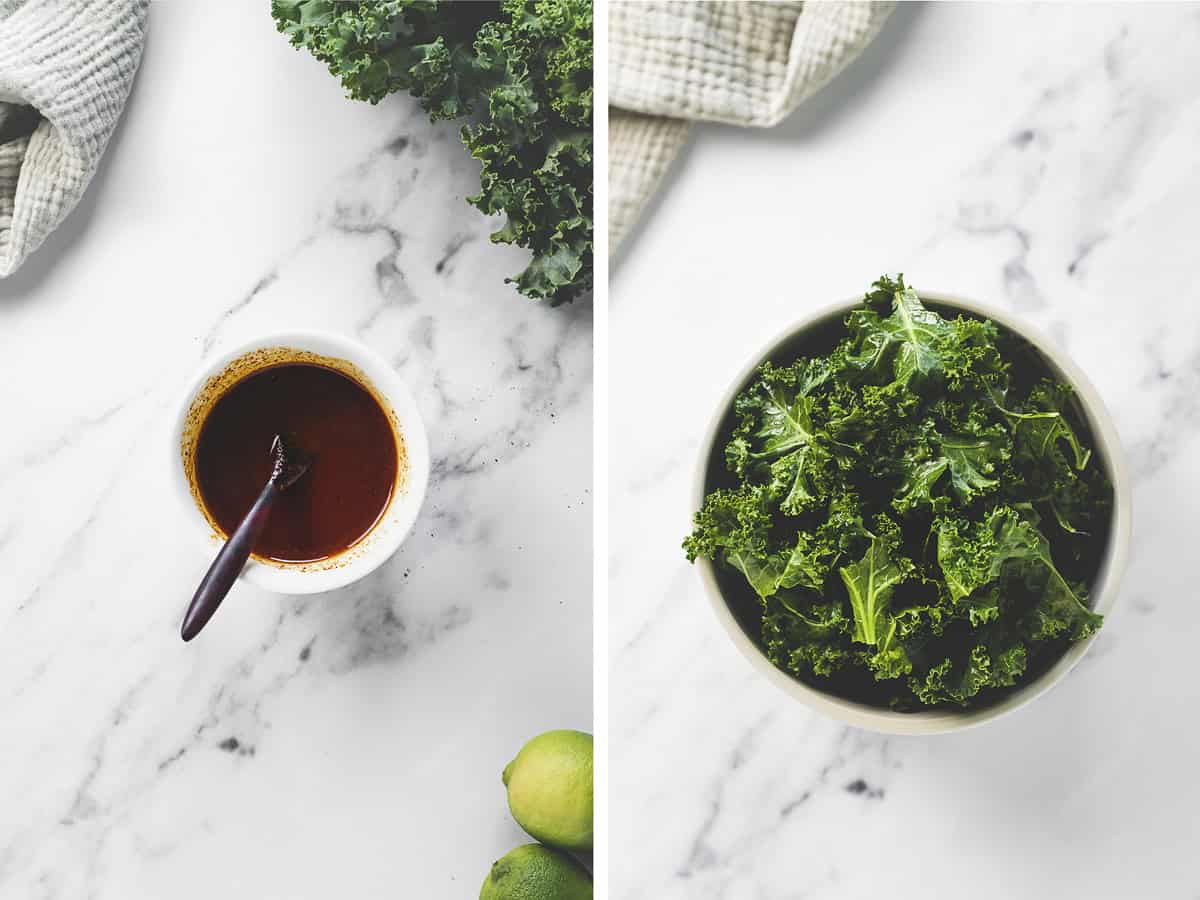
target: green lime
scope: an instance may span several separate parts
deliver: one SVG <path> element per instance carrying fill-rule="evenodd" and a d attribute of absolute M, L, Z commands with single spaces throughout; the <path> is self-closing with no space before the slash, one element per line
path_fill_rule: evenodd
<path fill-rule="evenodd" d="M 592 881 L 586 870 L 568 855 L 538 844 L 527 844 L 512 850 L 494 864 L 481 889 L 480 900 L 591 900 L 593 893 Z"/>
<path fill-rule="evenodd" d="M 593 739 L 591 735 L 574 730 L 557 730 L 544 733 L 530 740 L 504 770 L 502 778 L 507 787 L 509 808 L 517 823 L 534 838 L 551 846 L 572 850 L 591 850 L 593 841 Z"/>

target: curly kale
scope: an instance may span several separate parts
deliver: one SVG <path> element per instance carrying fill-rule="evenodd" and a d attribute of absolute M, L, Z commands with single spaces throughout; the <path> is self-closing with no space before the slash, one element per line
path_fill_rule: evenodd
<path fill-rule="evenodd" d="M 1069 643 L 1094 634 L 1103 620 L 1088 607 L 1087 588 L 1105 548 L 1112 489 L 1102 468 L 1094 462 L 1068 386 L 1058 383 L 1029 345 L 989 321 L 966 317 L 948 318 L 925 306 L 903 280 L 884 277 L 845 319 L 845 335 L 828 353 L 799 358 L 785 366 L 766 362 L 751 385 L 734 402 L 735 423 L 724 450 L 728 477 L 707 496 L 684 547 L 690 560 L 703 556 L 743 578 L 747 602 L 758 606 L 763 648 L 774 664 L 801 680 L 846 696 L 899 709 L 983 703 L 1054 662 Z"/>
<path fill-rule="evenodd" d="M 482 164 L 481 192 L 468 200 L 486 214 L 503 214 L 507 221 L 491 240 L 528 248 L 534 255 L 528 267 L 511 280 L 522 294 L 557 305 L 589 293 L 593 285 L 592 75 L 593 55 L 591 0 L 505 0 L 501 2 L 466 2 L 462 0 L 272 0 L 272 16 L 295 47 L 306 48 L 338 77 L 352 98 L 374 103 L 396 90 L 411 92 L 434 120 L 474 116 L 476 120 L 462 128 L 462 139 L 470 154 Z"/>

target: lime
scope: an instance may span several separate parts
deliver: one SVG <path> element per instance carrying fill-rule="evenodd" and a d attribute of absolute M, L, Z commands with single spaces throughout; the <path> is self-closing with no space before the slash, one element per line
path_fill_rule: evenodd
<path fill-rule="evenodd" d="M 530 740 L 504 770 L 502 778 L 507 787 L 509 808 L 517 823 L 534 838 L 551 846 L 572 850 L 591 850 L 593 839 L 593 739 L 591 735 L 574 730 L 557 730 L 544 733 Z"/>
<path fill-rule="evenodd" d="M 538 844 L 527 844 L 512 850 L 494 864 L 481 889 L 480 900 L 592 900 L 593 890 L 590 875 L 574 860 L 565 854 Z"/>

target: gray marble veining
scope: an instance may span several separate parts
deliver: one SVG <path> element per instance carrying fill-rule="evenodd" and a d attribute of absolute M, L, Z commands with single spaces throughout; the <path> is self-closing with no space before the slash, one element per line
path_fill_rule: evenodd
<path fill-rule="evenodd" d="M 793 118 L 769 132 L 700 128 L 652 218 L 613 274 L 611 523 L 612 873 L 614 899 L 833 900 L 872 897 L 1196 897 L 1200 883 L 1191 864 L 1200 788 L 1186 775 L 1200 747 L 1200 730 L 1189 712 L 1200 700 L 1192 663 L 1191 535 L 1200 505 L 1200 478 L 1192 464 L 1200 432 L 1200 294 L 1193 273 L 1200 222 L 1198 8 L 1193 5 L 902 4 L 869 52 Z M 687 530 L 697 449 L 715 403 L 748 357 L 805 312 L 860 292 L 883 271 L 903 271 L 916 286 L 970 296 L 1018 315 L 1065 347 L 1093 380 L 1117 422 L 1136 480 L 1132 558 L 1116 609 L 1089 655 L 1067 681 L 1029 708 L 979 729 L 937 738 L 889 738 L 847 730 L 796 704 L 754 673 L 721 631 L 678 545 Z"/>
<path fill-rule="evenodd" d="M 492 861 L 525 838 L 508 816 L 499 772 L 527 737 L 551 727 L 591 728 L 591 321 L 588 303 L 557 311 L 524 300 L 502 280 L 523 267 L 523 252 L 487 240 L 497 225 L 464 202 L 479 178 L 451 123 L 432 127 L 413 101 L 397 96 L 375 107 L 350 102 L 319 63 L 289 48 L 262 7 L 236 5 L 211 18 L 190 4 L 159 4 L 152 10 L 147 54 L 125 118 L 85 203 L 20 274 L 0 284 L 0 346 L 6 373 L 0 391 L 0 790 L 0 897 L 38 898 L 415 896 L 456 898 L 476 892 Z M 178 639 L 179 618 L 207 563 L 181 535 L 167 485 L 170 408 L 202 359 L 255 332 L 319 327 L 356 337 L 392 361 L 415 393 L 429 432 L 435 468 L 426 503 L 409 540 L 395 557 L 360 583 L 328 595 L 280 598 L 240 584 L 201 639 L 185 647 Z M 213 65 L 212 47 L 239 65 Z"/>

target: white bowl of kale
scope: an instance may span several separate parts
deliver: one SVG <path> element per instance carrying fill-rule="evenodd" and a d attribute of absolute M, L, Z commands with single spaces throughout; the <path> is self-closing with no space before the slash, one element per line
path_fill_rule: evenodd
<path fill-rule="evenodd" d="M 1082 658 L 1115 602 L 1130 536 L 1130 487 L 1116 432 L 1094 388 L 1074 363 L 1028 327 L 962 298 L 910 290 L 901 279 L 884 277 L 859 301 L 847 301 L 801 321 L 751 360 L 722 402 L 703 446 L 694 499 L 693 531 L 683 545 L 698 567 L 717 616 L 735 643 L 760 671 L 797 699 L 851 725 L 892 733 L 939 733 L 979 724 L 1028 703 L 1063 677 Z"/>

